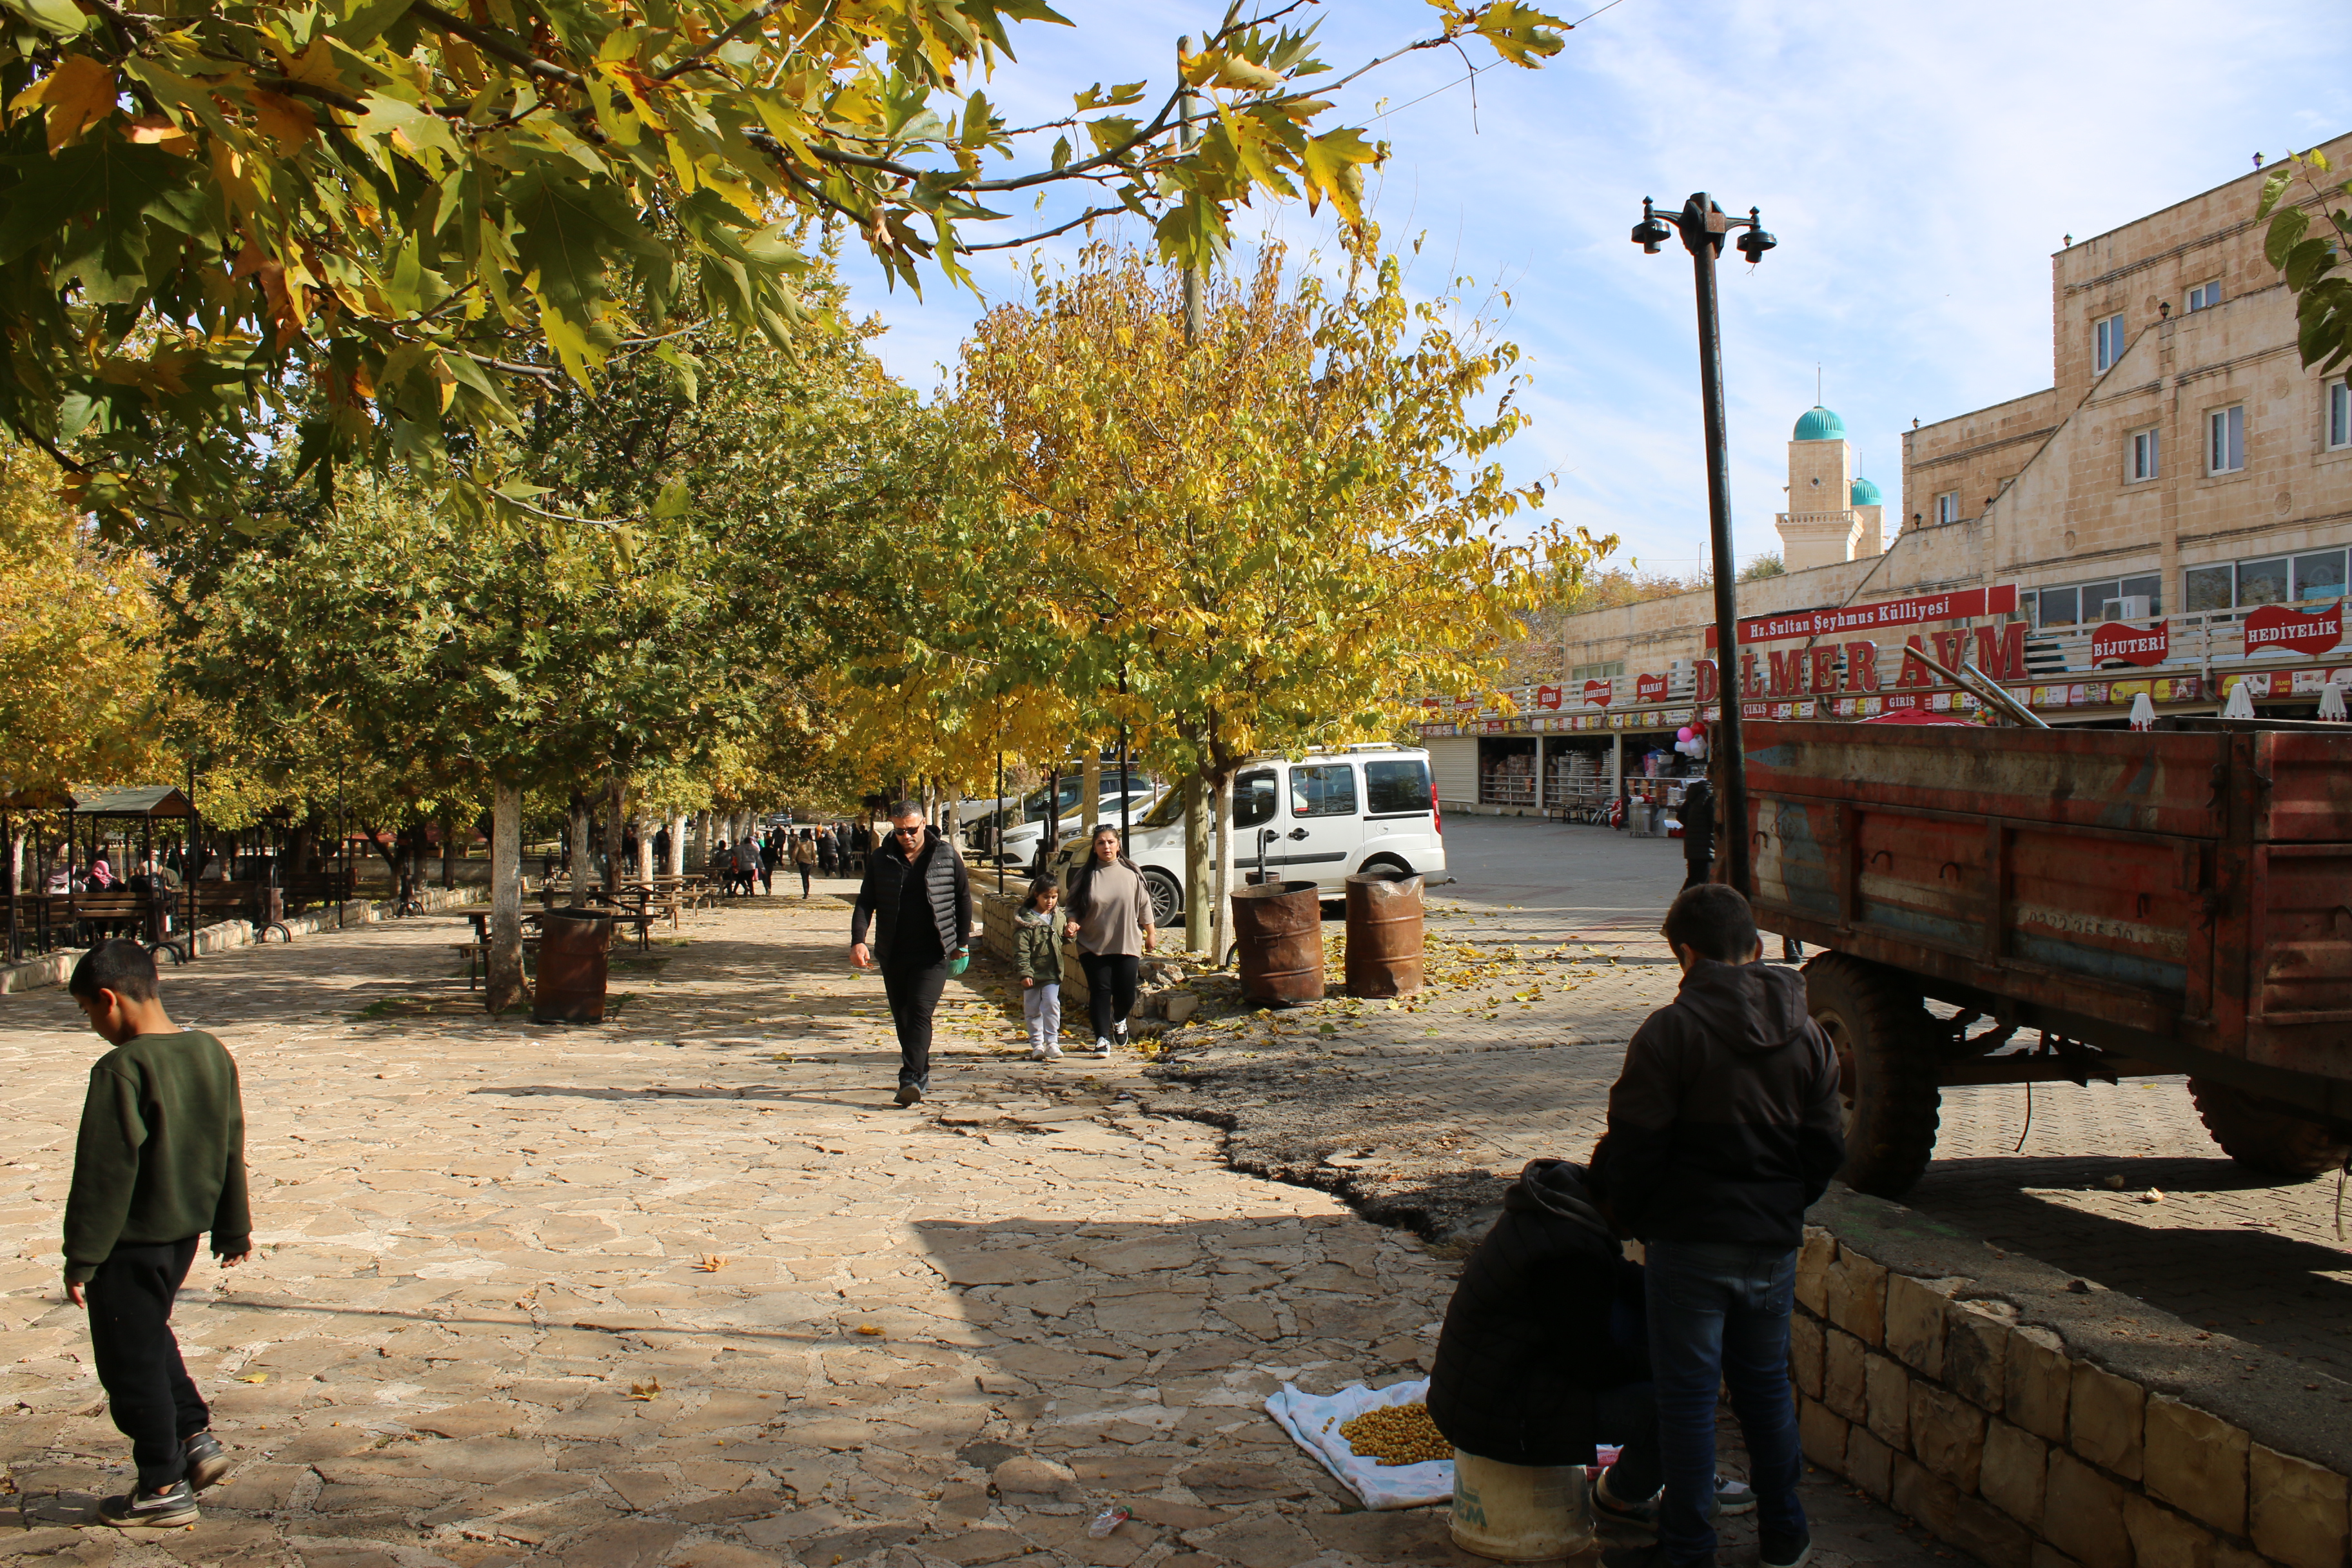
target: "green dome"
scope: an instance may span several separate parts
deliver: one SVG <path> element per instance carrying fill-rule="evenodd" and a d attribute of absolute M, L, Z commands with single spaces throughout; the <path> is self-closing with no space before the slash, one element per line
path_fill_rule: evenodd
<path fill-rule="evenodd" d="M 1791 440 L 1800 441 L 1843 439 L 1846 434 L 1845 428 L 1838 415 L 1823 406 L 1816 405 L 1800 417 L 1795 426 Z"/>
<path fill-rule="evenodd" d="M 1853 483 L 1850 494 L 1850 505 L 1855 508 L 1882 505 L 1883 500 L 1881 491 L 1874 482 L 1865 478 L 1856 478 Z"/>

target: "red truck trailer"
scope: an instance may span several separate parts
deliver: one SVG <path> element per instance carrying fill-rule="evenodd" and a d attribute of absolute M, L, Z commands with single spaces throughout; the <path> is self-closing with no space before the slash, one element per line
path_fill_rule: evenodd
<path fill-rule="evenodd" d="M 2320 723 L 2173 719 L 2155 731 L 1756 721 L 1745 727 L 1755 907 L 1759 927 L 1822 950 L 1805 967 L 1811 1009 L 1839 1050 L 1848 1113 L 1849 1184 L 1881 1196 L 1897 1196 L 1918 1178 L 1933 1151 L 1943 1087 L 2185 1074 L 2204 1125 L 2230 1156 L 2254 1168 L 2308 1177 L 2352 1159 L 2352 726 Z M 1929 1000 L 1959 1009 L 1948 1019 L 1928 1010 Z"/>

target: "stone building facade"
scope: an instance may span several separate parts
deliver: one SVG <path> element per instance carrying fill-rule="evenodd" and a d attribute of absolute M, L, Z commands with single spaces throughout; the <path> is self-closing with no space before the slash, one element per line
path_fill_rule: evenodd
<path fill-rule="evenodd" d="M 2147 693 L 2160 711 L 2214 711 L 2239 683 L 2272 711 L 2309 713 L 2331 669 L 2352 683 L 2352 650 L 2342 643 L 2342 605 L 2352 553 L 2352 392 L 2342 375 L 2301 367 L 2293 299 L 2263 256 L 2258 171 L 2061 251 L 2052 258 L 2053 385 L 1905 433 L 1900 508 L 1885 519 L 1876 485 L 1857 474 L 1837 415 L 1809 409 L 1791 430 L 1788 509 L 1777 520 L 1787 573 L 1740 584 L 1744 661 L 1731 683 L 1752 716 L 1866 716 L 1890 706 L 1971 707 L 1973 701 L 1901 657 L 1903 644 L 1968 654 L 2053 722 L 2121 723 L 2134 698 Z M 1703 712 L 1712 681 L 1712 596 L 1701 592 L 1594 612 L 1566 623 L 1557 686 L 1534 681 L 1501 704 L 1432 711 L 1423 729 L 1448 805 L 1481 804 L 1495 740 L 1534 741 L 1535 773 L 1549 778 L 1552 754 L 1609 735 L 1609 780 L 1622 795 L 1626 740 L 1646 759 Z M 1875 605 L 1891 630 L 1848 632 Z M 2348 136 L 2325 147 L 2339 168 L 2352 156 Z"/>

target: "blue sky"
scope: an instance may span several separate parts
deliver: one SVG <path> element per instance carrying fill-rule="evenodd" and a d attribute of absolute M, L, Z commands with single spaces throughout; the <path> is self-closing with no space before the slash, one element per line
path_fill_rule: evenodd
<path fill-rule="evenodd" d="M 1557 474 L 1552 511 L 1565 521 L 1623 536 L 1619 558 L 1681 574 L 1702 565 L 1706 525 L 1689 263 L 1678 245 L 1648 258 L 1626 239 L 1645 195 L 1670 207 L 1704 187 L 1728 209 L 1758 205 L 1781 246 L 1752 271 L 1733 257 L 1722 275 L 1737 549 L 1743 557 L 1775 549 L 1790 426 L 1814 400 L 1815 372 L 1893 510 L 1900 479 L 1898 431 L 2049 385 L 2050 260 L 2066 233 L 2084 239 L 2248 171 L 2256 150 L 2273 156 L 2352 129 L 2352 55 L 2339 2 L 2288 0 L 2235 8 L 2162 0 L 1978 0 L 1977 4 L 1621 0 L 1570 34 L 1564 52 L 1537 73 L 1500 68 L 1477 77 L 1475 113 L 1460 57 L 1436 50 L 1395 62 L 1347 90 L 1339 111 L 1392 142 L 1393 157 L 1373 181 L 1374 214 L 1392 247 L 1425 236 L 1412 284 L 1437 295 L 1458 275 L 1509 291 L 1507 334 L 1524 348 L 1534 425 L 1506 453 L 1515 479 Z M 1145 0 L 1062 0 L 1076 29 L 1024 26 L 1013 38 L 1022 58 L 987 89 L 1018 120 L 1066 111 L 1067 93 L 1094 80 L 1170 79 L 1174 38 L 1213 21 L 1223 6 Z M 854 302 L 890 325 L 878 349 L 895 374 L 931 388 L 982 301 L 933 282 L 919 301 L 852 258 Z M 1331 0 L 1318 7 L 1323 58 L 1343 68 L 1431 30 L 1418 0 Z M 1329 225 L 1299 206 L 1270 208 L 1243 222 L 1302 251 L 1328 242 Z M 1021 293 L 1013 261 L 981 266 L 982 286 L 1001 299 Z M 1043 247 L 1049 259 L 1074 256 L 1075 238 Z"/>

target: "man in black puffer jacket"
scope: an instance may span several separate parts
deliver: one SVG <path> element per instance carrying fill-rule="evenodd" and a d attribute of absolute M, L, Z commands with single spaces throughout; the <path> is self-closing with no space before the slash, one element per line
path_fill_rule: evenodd
<path fill-rule="evenodd" d="M 1794 1266 L 1806 1209 L 1821 1196 L 1843 1157 L 1838 1059 L 1809 1014 L 1802 975 L 1760 964 L 1760 939 L 1746 900 L 1736 889 L 1712 882 L 1684 890 L 1672 904 L 1663 930 L 1685 972 L 1675 1002 L 1653 1015 L 1634 1036 L 1611 1097 L 1601 1175 L 1617 1225 L 1646 1243 L 1645 1288 L 1664 1479 L 1659 1535 L 1668 1563 L 1681 1568 L 1715 1563 L 1716 1534 L 1706 1517 L 1713 1488 L 1717 1388 L 1727 1388 L 1748 1449 L 1759 1517 L 1760 1568 L 1798 1568 L 1810 1558 L 1810 1533 L 1795 1489 L 1801 1468 L 1787 1373 Z"/>
<path fill-rule="evenodd" d="M 1541 1468 L 1592 1464 L 1597 1442 L 1622 1443 L 1623 1454 L 1607 1474 L 1610 1495 L 1629 1505 L 1645 1502 L 1658 1489 L 1657 1431 L 1641 1326 L 1641 1269 L 1622 1258 L 1620 1243 L 1594 1203 L 1583 1168 L 1558 1160 L 1536 1160 L 1505 1192 L 1502 1215 L 1466 1262 L 1447 1310 L 1433 1364 L 1428 1398 L 1430 1417 L 1455 1448 L 1504 1463 Z"/>
<path fill-rule="evenodd" d="M 894 831 L 884 845 L 870 855 L 853 910 L 851 958 L 858 968 L 878 961 L 902 1056 L 896 1102 L 902 1107 L 919 1102 L 927 1090 L 934 1013 L 953 962 L 968 957 L 972 914 L 967 868 L 951 843 L 925 824 L 922 807 L 903 802 L 889 810 Z M 874 947 L 866 945 L 870 923 Z"/>

